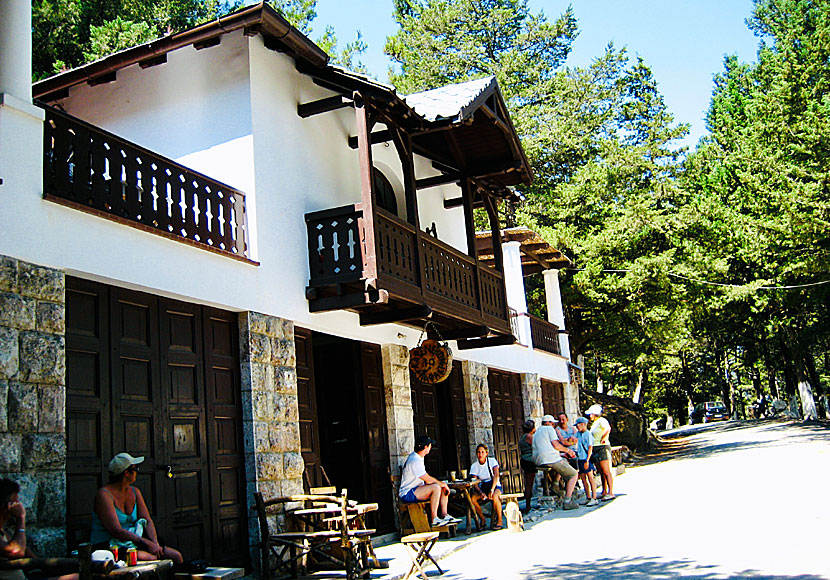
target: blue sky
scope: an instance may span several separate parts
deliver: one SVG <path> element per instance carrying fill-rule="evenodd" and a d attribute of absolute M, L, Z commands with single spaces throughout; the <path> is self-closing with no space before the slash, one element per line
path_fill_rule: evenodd
<path fill-rule="evenodd" d="M 574 0 L 570 2 L 555 0 L 529 0 L 533 12 L 543 11 L 551 20 L 557 17 L 569 4 L 573 5 L 581 32 L 574 45 L 574 49 L 566 64 L 570 66 L 584 65 L 603 52 L 608 42 L 613 41 L 617 47 L 626 46 L 630 54 L 641 56 L 652 69 L 669 108 L 677 121 L 691 124 L 691 135 L 682 143 L 693 148 L 705 130 L 704 116 L 711 95 L 713 74 L 722 71 L 723 55 L 736 53 L 742 61 L 754 61 L 759 40 L 746 28 L 745 19 L 751 14 L 752 0 Z M 341 43 L 354 39 L 356 30 L 360 30 L 369 47 L 362 60 L 377 79 L 385 81 L 390 62 L 383 52 L 385 38 L 395 32 L 396 27 L 392 18 L 393 0 L 317 0 L 317 17 L 313 23 L 315 39 L 327 24 L 333 26 Z"/>

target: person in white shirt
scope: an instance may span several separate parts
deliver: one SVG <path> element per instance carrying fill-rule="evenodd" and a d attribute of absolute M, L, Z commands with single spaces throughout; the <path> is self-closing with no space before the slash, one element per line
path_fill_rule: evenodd
<path fill-rule="evenodd" d="M 542 419 L 542 426 L 537 429 L 533 437 L 533 459 L 537 466 L 550 468 L 562 476 L 566 482 L 565 491 L 566 495 L 563 510 L 577 509 L 579 505 L 573 501 L 572 495 L 577 481 L 578 472 L 559 454 L 563 453 L 568 457 L 575 457 L 575 452 L 561 444 L 553 426 L 558 422 L 550 415 L 545 415 Z"/>
<path fill-rule="evenodd" d="M 462 521 L 447 514 L 447 504 L 450 491 L 448 485 L 429 475 L 425 470 L 424 458 L 430 451 L 435 441 L 427 436 L 419 436 L 415 442 L 414 451 L 408 456 L 402 469 L 399 496 L 404 503 L 411 503 L 428 500 L 430 503 L 431 527 L 441 526 Z M 443 514 L 439 518 L 439 512 Z"/>
<path fill-rule="evenodd" d="M 472 476 L 478 477 L 481 481 L 472 488 L 475 511 L 479 523 L 479 529 L 483 529 L 486 521 L 482 512 L 481 503 L 486 500 L 491 500 L 493 504 L 492 519 L 492 528 L 497 530 L 502 528 L 502 515 L 501 496 L 503 489 L 499 480 L 499 465 L 497 459 L 488 457 L 488 447 L 483 444 L 478 444 L 476 451 L 477 460 L 472 463 L 469 471 Z"/>

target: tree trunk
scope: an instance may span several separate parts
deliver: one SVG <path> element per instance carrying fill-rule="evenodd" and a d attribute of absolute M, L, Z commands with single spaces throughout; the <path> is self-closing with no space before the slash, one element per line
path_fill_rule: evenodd
<path fill-rule="evenodd" d="M 727 412 L 732 416 L 732 403 L 730 395 L 730 382 L 728 379 L 728 365 L 727 358 L 725 354 L 716 343 L 715 346 L 715 355 L 716 365 L 718 369 L 724 371 L 717 374 L 721 389 L 721 393 L 724 404 L 727 408 Z"/>
<path fill-rule="evenodd" d="M 785 396 L 789 398 L 796 394 L 797 386 L 797 373 L 792 354 L 789 348 L 782 342 L 781 352 L 783 363 L 784 384 L 785 388 Z"/>
<path fill-rule="evenodd" d="M 815 401 L 813 394 L 813 388 L 807 378 L 807 374 L 801 366 L 798 370 L 798 391 L 802 409 L 802 417 L 806 420 L 817 420 L 817 411 Z"/>
<path fill-rule="evenodd" d="M 775 400 L 780 398 L 777 385 L 776 374 L 776 369 L 772 361 L 772 357 L 769 351 L 769 346 L 765 342 L 764 349 L 764 362 L 767 373 L 768 390 L 770 394 Z"/>
<path fill-rule="evenodd" d="M 596 389 L 597 393 L 604 393 L 604 385 L 601 372 L 602 371 L 601 366 L 600 359 L 597 353 L 595 351 L 594 355 L 595 361 L 595 368 L 597 384 Z"/>
<path fill-rule="evenodd" d="M 642 397 L 645 384 L 647 379 L 648 369 L 644 366 L 638 374 L 637 384 L 632 397 L 632 401 L 635 403 L 640 404 L 642 403 Z"/>

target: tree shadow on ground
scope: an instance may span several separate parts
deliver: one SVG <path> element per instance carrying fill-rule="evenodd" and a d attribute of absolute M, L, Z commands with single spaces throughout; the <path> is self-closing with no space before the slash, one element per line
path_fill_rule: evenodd
<path fill-rule="evenodd" d="M 630 557 L 619 559 L 604 558 L 598 560 L 552 566 L 537 565 L 520 573 L 518 577 L 530 580 L 580 580 L 584 578 L 595 580 L 611 579 L 618 580 L 646 580 L 690 577 L 700 580 L 736 580 L 741 579 L 764 580 L 825 580 L 827 577 L 810 574 L 786 575 L 775 575 L 756 570 L 745 570 L 731 574 L 725 573 L 715 565 L 696 562 L 692 560 L 667 560 L 656 557 Z M 448 573 L 441 578 L 452 578 Z"/>

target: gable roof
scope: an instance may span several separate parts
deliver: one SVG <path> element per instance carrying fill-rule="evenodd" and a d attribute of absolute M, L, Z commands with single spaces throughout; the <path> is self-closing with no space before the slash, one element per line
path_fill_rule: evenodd
<path fill-rule="evenodd" d="M 405 96 L 404 101 L 428 121 L 451 120 L 460 122 L 467 118 L 487 95 L 491 94 L 497 85 L 495 75 L 484 78 L 445 86 Z"/>

